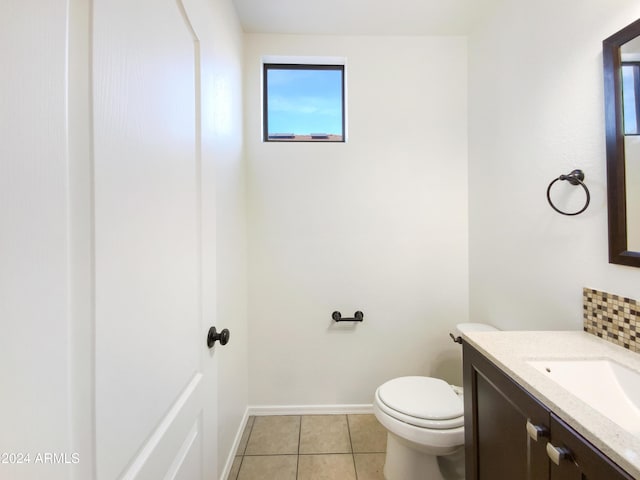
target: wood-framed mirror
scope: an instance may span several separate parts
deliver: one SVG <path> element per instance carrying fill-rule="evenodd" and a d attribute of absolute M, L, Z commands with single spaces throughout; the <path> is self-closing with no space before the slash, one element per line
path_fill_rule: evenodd
<path fill-rule="evenodd" d="M 603 41 L 604 90 L 607 168 L 609 263 L 640 267 L 640 21 L 639 19 Z"/>

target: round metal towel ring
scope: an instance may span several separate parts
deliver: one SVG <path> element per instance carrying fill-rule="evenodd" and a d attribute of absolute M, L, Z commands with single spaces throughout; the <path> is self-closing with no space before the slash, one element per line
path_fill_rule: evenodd
<path fill-rule="evenodd" d="M 571 216 L 577 215 L 585 211 L 589 205 L 590 201 L 590 193 L 587 187 L 583 182 L 584 178 L 584 174 L 581 170 L 577 169 L 566 175 L 562 175 L 552 181 L 547 188 L 547 199 L 552 208 L 559 213 L 564 215 Z M 569 213 L 562 211 L 555 206 L 550 197 L 550 191 L 553 185 L 560 180 L 566 180 L 573 185 L 581 185 L 586 194 L 586 202 L 582 209 L 573 213 Z"/>

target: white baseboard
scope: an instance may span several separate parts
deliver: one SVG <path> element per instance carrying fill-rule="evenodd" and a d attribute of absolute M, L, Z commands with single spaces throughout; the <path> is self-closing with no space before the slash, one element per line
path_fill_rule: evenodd
<path fill-rule="evenodd" d="M 308 415 L 331 414 L 369 414 L 373 413 L 373 408 L 372 404 L 348 404 L 344 405 L 290 405 L 248 406 L 249 415 L 257 416 L 276 415 Z"/>
<path fill-rule="evenodd" d="M 240 423 L 239 428 L 235 436 L 233 444 L 226 461 L 224 468 L 221 473 L 220 478 L 222 480 L 227 480 L 235 459 L 236 453 L 240 444 L 246 426 L 250 415 L 249 412 L 249 408 L 247 408 Z"/>

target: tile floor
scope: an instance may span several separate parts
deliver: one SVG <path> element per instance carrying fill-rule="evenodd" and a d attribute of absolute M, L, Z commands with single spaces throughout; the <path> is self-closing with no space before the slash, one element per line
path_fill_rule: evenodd
<path fill-rule="evenodd" d="M 383 469 L 386 447 L 386 431 L 372 414 L 348 415 L 260 416 L 249 418 L 228 480 L 383 480 Z"/>

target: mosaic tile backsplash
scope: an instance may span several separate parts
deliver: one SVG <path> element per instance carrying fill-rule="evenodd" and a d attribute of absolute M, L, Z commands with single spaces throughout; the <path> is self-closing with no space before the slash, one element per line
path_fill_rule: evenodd
<path fill-rule="evenodd" d="M 583 288 L 583 307 L 584 331 L 590 333 L 635 352 L 640 352 L 640 304 L 635 300 L 592 289 Z"/>

